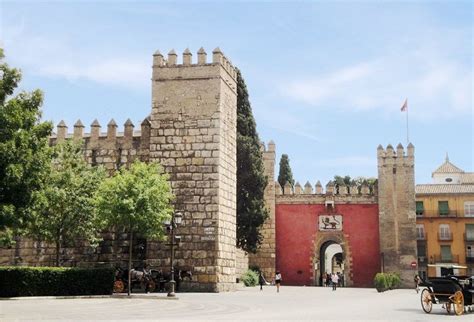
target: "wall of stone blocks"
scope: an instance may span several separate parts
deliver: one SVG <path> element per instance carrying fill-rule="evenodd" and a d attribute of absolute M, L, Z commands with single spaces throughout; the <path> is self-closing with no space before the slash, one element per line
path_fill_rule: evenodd
<path fill-rule="evenodd" d="M 382 269 L 387 272 L 392 271 L 401 273 L 402 282 L 404 287 L 412 287 L 414 271 L 410 264 L 417 261 L 416 228 L 415 199 L 414 166 L 414 146 L 410 143 L 407 147 L 406 154 L 401 143 L 397 147 L 395 151 L 390 144 L 385 150 L 381 145 L 377 148 L 378 166 L 378 185 L 380 250 L 383 255 L 383 260 Z"/>
<path fill-rule="evenodd" d="M 98 246 L 93 247 L 88 242 L 79 239 L 74 241 L 74 243 L 62 248 L 60 254 L 60 265 L 67 267 L 113 267 L 120 266 L 125 267 L 128 265 L 129 249 L 129 235 L 125 232 L 109 232 L 101 234 L 103 239 Z M 25 266 L 55 266 L 56 256 L 56 250 L 54 244 L 36 240 L 29 238 L 16 238 L 16 244 L 9 248 L 0 248 L 0 266 L 12 265 Z M 142 267 L 146 256 L 146 240 L 134 237 L 133 244 L 133 255 L 132 259 L 134 267 Z"/>
<path fill-rule="evenodd" d="M 236 167 L 236 71 L 217 48 L 213 53 L 213 63 L 207 63 L 204 49 L 198 53 L 198 64 L 192 64 L 189 51 L 183 54 L 183 64 L 177 64 L 177 56 L 173 51 L 169 53 L 166 61 L 158 51 L 154 56 L 152 87 L 152 104 L 150 146 L 150 160 L 158 160 L 170 175 L 171 185 L 176 196 L 175 205 L 176 210 L 183 213 L 183 223 L 176 233 L 181 236 L 181 242 L 176 253 L 177 262 L 181 269 L 189 269 L 193 271 L 193 283 L 189 283 L 190 289 L 200 291 L 223 291 L 232 290 L 235 286 L 235 277 Z M 169 249 L 166 245 L 156 243 L 149 246 L 148 255 L 149 261 L 158 265 L 167 264 L 165 259 L 169 257 Z"/>
<path fill-rule="evenodd" d="M 243 274 L 249 269 L 249 258 L 248 254 L 244 251 L 240 249 L 236 249 L 236 264 L 235 271 L 236 279 L 240 279 Z"/>

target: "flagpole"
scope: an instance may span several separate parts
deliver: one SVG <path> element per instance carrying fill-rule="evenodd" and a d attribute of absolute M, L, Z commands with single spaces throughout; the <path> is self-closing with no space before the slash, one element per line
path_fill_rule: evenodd
<path fill-rule="evenodd" d="M 407 106 L 406 111 L 406 118 L 407 134 L 407 147 L 409 143 L 409 128 L 408 115 L 409 111 L 407 110 L 409 110 Z"/>

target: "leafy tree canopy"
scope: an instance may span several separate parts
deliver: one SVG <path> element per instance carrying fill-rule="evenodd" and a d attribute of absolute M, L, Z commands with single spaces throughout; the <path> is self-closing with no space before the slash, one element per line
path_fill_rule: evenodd
<path fill-rule="evenodd" d="M 363 185 L 367 185 L 369 188 L 371 192 L 373 192 L 378 181 L 377 178 L 369 177 L 370 178 L 364 177 L 357 177 L 353 179 L 348 175 L 344 176 L 335 175 L 334 178 L 333 183 L 334 183 L 337 190 L 338 191 L 340 185 L 351 186 L 355 185 L 358 189 L 359 193 Z"/>
<path fill-rule="evenodd" d="M 293 188 L 294 185 L 294 181 L 291 168 L 289 163 L 289 159 L 287 154 L 282 154 L 279 165 L 279 170 L 278 181 L 283 190 L 286 183 L 290 183 Z"/>
<path fill-rule="evenodd" d="M 51 161 L 50 150 L 48 143 L 48 138 L 52 130 L 52 124 L 48 122 L 40 122 L 43 97 L 41 90 L 35 90 L 30 93 L 22 91 L 11 98 L 21 79 L 21 72 L 17 69 L 11 68 L 4 61 L 3 51 L 0 47 L 0 244 L 10 244 L 14 234 L 20 233 L 30 219 L 29 210 L 33 205 L 32 195 L 41 188 Z"/>
<path fill-rule="evenodd" d="M 174 199 L 168 179 L 168 175 L 164 173 L 162 167 L 157 163 L 153 163 L 147 164 L 136 160 L 129 169 L 123 168 L 114 176 L 103 181 L 96 196 L 95 204 L 103 227 L 123 227 L 134 233 L 139 234 L 147 238 L 154 238 L 161 239 L 164 235 L 164 229 L 163 222 L 171 217 L 173 210 L 171 202 Z"/>
<path fill-rule="evenodd" d="M 99 167 L 92 167 L 86 163 L 81 148 L 81 144 L 69 141 L 54 146 L 53 160 L 44 188 L 35 194 L 36 200 L 35 218 L 30 224 L 30 233 L 56 245 L 56 266 L 60 266 L 60 252 L 62 247 L 70 245 L 78 238 L 86 240 L 93 244 L 98 243 L 100 230 L 94 209 L 94 197 L 100 183 L 106 176 L 105 168 Z"/>
<path fill-rule="evenodd" d="M 264 193 L 268 180 L 264 173 L 264 168 L 262 152 L 260 148 L 260 142 L 258 134 L 256 130 L 256 124 L 253 116 L 247 88 L 244 80 L 239 70 L 237 70 L 237 177 L 237 246 L 248 252 L 255 253 L 262 240 L 262 236 L 260 230 L 268 216 L 268 211 L 265 205 L 264 198 Z"/>

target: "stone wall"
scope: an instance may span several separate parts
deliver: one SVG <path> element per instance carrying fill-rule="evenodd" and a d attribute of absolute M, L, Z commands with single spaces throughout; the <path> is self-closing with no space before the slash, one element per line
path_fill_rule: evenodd
<path fill-rule="evenodd" d="M 402 281 L 404 287 L 412 287 L 414 271 L 411 265 L 412 262 L 416 263 L 417 259 L 416 228 L 415 199 L 414 168 L 414 146 L 410 143 L 407 148 L 407 154 L 400 143 L 394 152 L 392 145 L 388 145 L 386 149 L 379 145 L 377 152 L 378 161 L 379 219 L 380 248 L 382 259 L 382 269 L 386 272 L 400 272 Z"/>
<path fill-rule="evenodd" d="M 72 139 L 76 141 L 82 141 L 86 161 L 92 165 L 103 165 L 111 174 L 123 166 L 127 166 L 137 158 L 143 161 L 148 161 L 149 148 L 150 126 L 149 118 L 145 118 L 141 125 L 141 131 L 134 131 L 134 125 L 129 119 L 125 123 L 122 132 L 117 132 L 118 127 L 116 123 L 113 119 L 108 123 L 106 132 L 101 132 L 101 126 L 96 119 L 90 126 L 90 133 L 84 133 L 84 126 L 79 119 L 74 125 L 72 133 L 68 133 L 68 126 L 62 121 L 58 124 L 56 133 L 51 136 L 49 144 L 53 145 L 66 139 Z"/>
<path fill-rule="evenodd" d="M 206 63 L 206 52 L 202 48 L 198 53 L 198 63 L 193 65 L 190 51 L 185 51 L 183 55 L 183 64 L 177 64 L 177 56 L 174 51 L 169 52 L 167 61 L 158 51 L 154 56 L 152 84 L 152 104 L 150 146 L 150 160 L 159 161 L 170 175 L 171 185 L 176 196 L 175 209 L 183 213 L 183 225 L 177 229 L 182 242 L 175 256 L 180 266 L 193 270 L 194 284 L 190 284 L 192 289 L 207 291 L 226 291 L 235 288 L 236 201 L 236 72 L 230 63 L 218 49 L 214 50 L 212 63 Z M 162 258 L 169 258 L 169 252 L 163 244 L 150 245 L 148 257 L 160 267 L 163 263 Z"/>
<path fill-rule="evenodd" d="M 241 249 L 237 249 L 236 252 L 236 269 L 235 267 L 236 273 L 236 279 L 240 279 L 243 274 L 249 269 L 249 257 L 247 253 Z"/>

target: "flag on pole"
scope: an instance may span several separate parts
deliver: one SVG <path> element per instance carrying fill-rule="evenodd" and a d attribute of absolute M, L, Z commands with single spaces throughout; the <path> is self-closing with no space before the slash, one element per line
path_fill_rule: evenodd
<path fill-rule="evenodd" d="M 405 100 L 402 106 L 401 105 L 401 110 L 402 112 L 406 111 L 408 106 L 407 105 L 407 99 L 405 99 Z"/>

